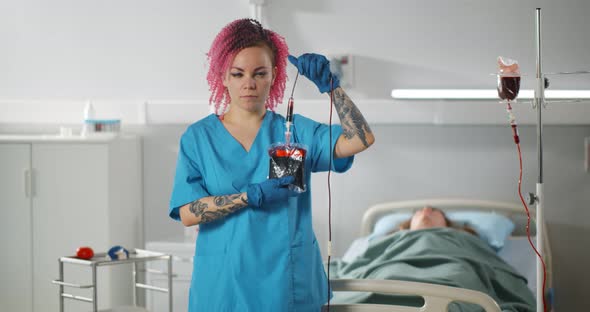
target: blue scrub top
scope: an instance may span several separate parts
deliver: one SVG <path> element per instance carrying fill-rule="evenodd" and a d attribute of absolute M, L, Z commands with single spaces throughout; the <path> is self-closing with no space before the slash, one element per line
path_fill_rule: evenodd
<path fill-rule="evenodd" d="M 310 183 L 311 172 L 327 171 L 329 167 L 329 155 L 342 131 L 339 125 L 332 126 L 332 147 L 329 142 L 329 126 L 295 114 L 293 121 L 293 141 L 307 145 L 308 149 L 305 162 L 305 179 L 307 191 L 296 197 L 257 208 L 246 207 L 227 216 L 223 219 L 200 225 L 194 260 L 194 264 L 189 299 L 189 311 L 319 311 L 328 298 L 327 280 L 318 246 L 312 226 Z M 169 215 L 179 221 L 179 207 L 203 197 L 225 195 L 246 192 L 248 184 L 261 182 L 267 179 L 269 172 L 269 161 L 268 148 L 272 143 L 284 142 L 285 117 L 267 110 L 259 131 L 248 153 L 228 132 L 216 115 L 211 115 L 189 126 L 181 139 L 173 190 L 170 202 Z M 352 165 L 353 157 L 332 160 L 332 171 L 345 172 Z"/>

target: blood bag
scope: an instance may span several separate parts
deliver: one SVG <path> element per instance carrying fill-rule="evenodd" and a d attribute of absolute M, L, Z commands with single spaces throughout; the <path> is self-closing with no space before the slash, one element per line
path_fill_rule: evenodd
<path fill-rule="evenodd" d="M 270 158 L 269 165 L 269 178 L 280 178 L 286 176 L 292 176 L 296 179 L 288 188 L 301 193 L 306 191 L 305 176 L 305 160 L 307 152 L 307 148 L 304 144 L 294 143 L 289 144 L 281 143 L 276 143 L 269 146 L 268 153 Z"/>

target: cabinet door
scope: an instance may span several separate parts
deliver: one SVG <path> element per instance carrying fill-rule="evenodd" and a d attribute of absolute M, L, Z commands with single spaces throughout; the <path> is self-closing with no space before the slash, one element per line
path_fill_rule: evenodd
<path fill-rule="evenodd" d="M 32 145 L 32 166 L 35 172 L 34 187 L 35 195 L 32 200 L 34 272 L 34 308 L 36 312 L 45 311 L 58 311 L 58 288 L 49 281 L 58 277 L 58 258 L 64 256 L 73 256 L 79 246 L 91 246 L 96 253 L 108 250 L 109 225 L 108 220 L 108 144 L 53 144 L 40 143 Z M 66 281 L 81 284 L 91 284 L 90 267 L 66 265 L 64 268 Z M 99 308 L 110 305 L 108 291 L 105 293 L 104 288 L 110 286 L 107 281 L 101 280 L 106 277 L 102 268 L 98 268 L 98 300 Z M 83 302 L 65 300 L 65 311 L 90 311 L 93 305 Z M 67 292 L 91 298 L 91 292 L 87 289 L 82 290 L 67 288 Z"/>
<path fill-rule="evenodd" d="M 15 311 L 32 312 L 32 287 L 31 224 L 30 183 L 30 176 L 31 148 L 30 144 L 0 144 L 0 248 L 1 252 L 0 263 L 0 311 Z"/>

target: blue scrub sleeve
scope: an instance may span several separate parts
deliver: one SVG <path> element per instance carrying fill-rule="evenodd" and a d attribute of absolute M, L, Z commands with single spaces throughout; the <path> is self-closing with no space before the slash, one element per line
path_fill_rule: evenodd
<path fill-rule="evenodd" d="M 332 141 L 330 145 L 330 126 L 320 123 L 296 114 L 297 119 L 293 122 L 301 132 L 301 136 L 305 139 L 302 143 L 311 144 L 309 157 L 311 157 L 311 168 L 312 172 L 319 172 L 331 170 L 340 173 L 347 171 L 351 167 L 354 160 L 354 155 L 349 157 L 333 159 L 332 164 L 332 168 L 329 168 L 330 158 L 330 149 L 333 153 L 336 143 L 342 132 L 342 127 L 339 125 L 332 125 Z"/>
<path fill-rule="evenodd" d="M 169 206 L 169 216 L 176 220 L 180 221 L 179 208 L 184 205 L 200 198 L 210 196 L 205 187 L 203 176 L 196 163 L 193 159 L 196 157 L 196 148 L 197 140 L 187 132 L 181 137 L 173 189 Z"/>

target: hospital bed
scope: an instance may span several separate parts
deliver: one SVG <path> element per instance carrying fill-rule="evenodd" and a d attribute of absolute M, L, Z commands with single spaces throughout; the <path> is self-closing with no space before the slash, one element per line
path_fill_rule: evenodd
<path fill-rule="evenodd" d="M 526 238 L 526 230 L 527 216 L 523 204 L 483 200 L 446 198 L 444 199 L 428 199 L 405 201 L 386 202 L 369 207 L 363 216 L 360 237 L 365 237 L 371 234 L 376 224 L 380 218 L 395 213 L 410 213 L 427 205 L 439 208 L 449 213 L 463 211 L 491 212 L 507 216 L 516 226 L 499 254 L 505 260 L 528 280 L 530 289 L 535 293 L 536 282 L 535 265 L 536 257 Z M 447 311 L 447 307 L 451 302 L 456 301 L 478 304 L 487 312 L 500 311 L 499 305 L 489 296 L 483 292 L 434 284 L 394 280 L 354 279 L 333 279 L 330 281 L 333 292 L 341 291 L 370 292 L 382 294 L 407 295 L 421 296 L 425 304 L 421 307 L 412 307 L 392 305 L 360 303 L 348 304 L 330 304 L 330 311 L 339 312 L 390 311 L 404 312 L 417 311 Z M 543 232 L 544 253 L 544 259 L 547 269 L 546 290 L 552 289 L 552 264 L 550 243 L 547 237 L 547 230 Z M 533 241 L 535 233 L 534 219 L 535 213 L 534 208 L 529 207 L 531 218 L 530 230 Z M 323 311 L 327 310 L 325 305 Z"/>

